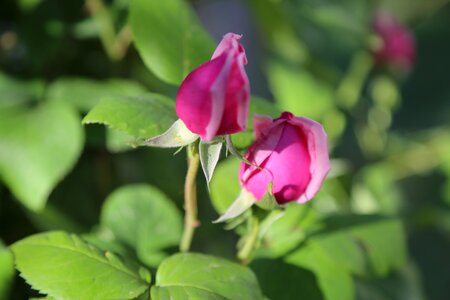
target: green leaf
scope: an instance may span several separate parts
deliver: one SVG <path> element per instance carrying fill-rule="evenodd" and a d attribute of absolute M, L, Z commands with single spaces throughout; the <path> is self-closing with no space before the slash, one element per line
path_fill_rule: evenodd
<path fill-rule="evenodd" d="M 130 135 L 136 138 L 148 138 L 160 134 L 170 127 L 174 123 L 177 118 L 175 113 L 174 102 L 169 98 L 165 96 L 156 94 L 149 94 L 139 97 L 105 97 L 91 110 L 83 120 L 83 124 L 91 124 L 95 123 L 102 124 Z"/>
<path fill-rule="evenodd" d="M 250 266 L 258 278 L 263 293 L 271 299 L 276 300 L 307 299 L 305 300 L 323 300 L 322 294 L 318 286 L 317 280 L 314 274 L 310 271 L 287 263 L 280 259 L 257 259 L 252 262 Z"/>
<path fill-rule="evenodd" d="M 338 32 L 351 34 L 358 38 L 358 35 L 367 34 L 365 31 L 365 27 L 362 23 L 360 19 L 356 18 L 356 15 L 351 12 L 343 5 L 337 5 L 329 4 L 327 5 L 321 5 L 314 8 L 308 11 L 308 16 L 316 23 L 320 26 L 325 28 L 333 32 Z"/>
<path fill-rule="evenodd" d="M 40 80 L 24 81 L 13 78 L 4 73 L 0 73 L 0 109 L 3 108 L 12 107 L 36 100 L 41 98 L 44 92 L 45 87 L 45 83 Z"/>
<path fill-rule="evenodd" d="M 211 182 L 210 187 L 210 195 L 212 203 L 216 211 L 220 214 L 224 213 L 237 197 L 240 192 L 240 186 L 238 177 L 240 161 L 234 157 L 229 157 L 218 164 L 217 168 L 216 168 L 214 177 Z"/>
<path fill-rule="evenodd" d="M 309 203 L 305 204 L 289 203 L 283 211 L 281 216 L 277 218 L 274 222 L 270 219 L 274 215 L 278 215 L 277 211 L 273 211 L 270 216 L 261 223 L 261 229 L 263 236 L 263 248 L 258 249 L 257 256 L 276 258 L 282 256 L 296 248 L 307 236 L 310 231 L 316 229 L 318 220 L 317 214 L 311 207 Z M 269 224 L 265 225 L 267 221 Z"/>
<path fill-rule="evenodd" d="M 387 300 L 398 299 L 419 300 L 423 300 L 427 299 L 424 292 L 420 278 L 420 275 L 417 269 L 412 265 L 406 265 L 404 268 L 393 273 L 386 277 L 380 278 L 356 278 L 355 284 L 356 282 L 357 299 L 362 300 Z"/>
<path fill-rule="evenodd" d="M 266 99 L 262 98 L 261 97 L 252 95 L 250 100 L 249 109 L 249 124 L 250 128 L 253 128 L 252 125 L 253 124 L 252 119 L 254 115 L 254 114 L 267 115 L 272 117 L 275 118 L 279 117 L 282 111 L 280 109 L 276 104 Z"/>
<path fill-rule="evenodd" d="M 133 149 L 133 145 L 132 145 L 135 139 L 134 137 L 124 132 L 118 130 L 110 129 L 112 128 L 107 128 L 106 133 L 106 147 L 110 152 L 114 153 L 118 153 L 127 151 Z"/>
<path fill-rule="evenodd" d="M 145 292 L 148 288 L 149 283 L 140 278 L 138 272 L 123 263 L 119 258 L 108 252 L 103 253 L 85 242 L 75 235 L 71 235 L 64 232 L 49 232 L 31 236 L 13 244 L 11 248 L 15 258 L 15 262 L 21 276 L 36 289 L 45 294 L 58 299 L 132 299 Z"/>
<path fill-rule="evenodd" d="M 81 111 L 86 112 L 93 108 L 98 103 L 101 98 L 108 96 L 139 96 L 147 93 L 146 89 L 138 83 L 131 81 L 120 79 L 110 79 L 105 81 L 101 81 L 84 78 L 64 78 L 56 81 L 49 85 L 46 94 L 46 99 L 54 101 L 59 101 L 69 103 Z"/>
<path fill-rule="evenodd" d="M 318 80 L 306 70 L 295 69 L 273 62 L 269 65 L 267 73 L 271 89 L 280 107 L 284 110 L 291 111 L 294 115 L 303 116 L 318 120 L 322 120 L 326 112 L 331 111 L 334 107 L 333 89 L 325 83 Z"/>
<path fill-rule="evenodd" d="M 55 205 L 55 203 L 52 203 L 52 197 L 50 197 L 50 202 L 48 202 L 44 208 L 38 212 L 30 211 L 27 212 L 27 216 L 36 228 L 41 231 L 62 230 L 76 233 L 85 231 L 89 228 L 87 226 L 74 218 L 73 215 L 69 215 L 67 211 L 63 210 L 60 206 Z M 64 206 L 65 201 L 72 201 L 78 197 L 83 197 L 84 194 L 80 195 L 77 195 L 73 198 L 65 197 L 65 199 L 57 197 L 53 198 L 59 200 L 58 205 Z M 67 191 L 62 192 L 57 190 L 58 188 L 55 190 L 55 194 L 58 193 L 62 194 Z M 64 207 L 64 209 L 71 210 L 71 207 Z M 79 201 L 76 205 L 83 206 Z M 84 205 L 83 207 L 85 210 L 86 208 Z"/>
<path fill-rule="evenodd" d="M 98 226 L 88 233 L 81 236 L 82 239 L 91 245 L 97 248 L 101 251 L 109 251 L 122 257 L 131 257 L 135 258 L 134 253 L 130 253 L 130 249 L 125 245 L 124 245 L 118 241 L 110 229 L 100 226 Z"/>
<path fill-rule="evenodd" d="M 355 298 L 355 292 L 352 278 L 349 272 L 339 266 L 329 255 L 313 244 L 308 244 L 284 259 L 286 262 L 312 271 L 316 277 L 320 288 L 326 300 L 335 300 L 346 299 L 350 300 Z"/>
<path fill-rule="evenodd" d="M 360 244 L 368 256 L 369 263 L 369 267 L 377 276 L 385 276 L 391 271 L 400 268 L 405 265 L 407 260 L 406 237 L 402 223 L 397 219 L 386 219 L 359 226 L 355 226 L 351 228 L 351 234 Z"/>
<path fill-rule="evenodd" d="M 263 299 L 256 277 L 250 269 L 224 259 L 200 254 L 186 253 L 172 256 L 162 262 L 157 272 L 156 279 L 156 285 L 152 288 L 151 292 L 153 300 L 178 299 L 189 299 L 188 295 L 192 295 L 193 299 L 228 299 L 232 300 L 236 299 L 250 299 L 254 300 Z"/>
<path fill-rule="evenodd" d="M 401 222 L 396 219 L 391 219 L 374 216 L 347 216 L 329 218 L 325 223 L 325 228 L 309 237 L 306 241 L 306 245 L 301 246 L 297 252 L 310 251 L 322 256 L 324 260 L 333 261 L 339 270 L 354 274 L 363 275 L 368 275 L 385 276 L 389 273 L 404 266 L 406 259 L 406 250 L 405 235 Z M 307 265 L 301 265 L 305 267 L 311 267 Z"/>
<path fill-rule="evenodd" d="M 248 3 L 251 8 L 252 14 L 256 19 L 258 26 L 261 30 L 264 37 L 264 45 L 266 43 L 272 53 L 272 51 L 276 54 L 275 56 L 280 57 L 284 60 L 294 64 L 304 64 L 310 56 L 309 51 L 306 44 L 299 38 L 295 28 L 291 21 L 291 18 L 287 17 L 286 12 L 292 13 L 284 8 L 286 8 L 285 2 L 271 1 L 249 0 Z"/>
<path fill-rule="evenodd" d="M 187 299 L 192 300 L 227 300 L 230 298 L 226 298 L 214 293 L 215 292 L 206 291 L 200 288 L 193 287 L 175 286 L 171 286 L 169 287 L 152 287 L 151 293 L 152 299 L 159 300 L 183 300 Z"/>
<path fill-rule="evenodd" d="M 394 183 L 396 179 L 396 172 L 393 166 L 388 163 L 378 163 L 367 166 L 360 171 L 357 176 L 360 182 L 353 186 L 352 205 L 354 210 L 360 213 L 381 213 L 389 215 L 394 215 L 400 212 L 402 201 L 402 197 L 399 188 Z"/>
<path fill-rule="evenodd" d="M 363 276 L 373 275 L 383 276 L 402 267 L 405 263 L 406 259 L 405 233 L 399 220 L 372 216 L 349 216 L 335 217 L 320 221 L 315 210 L 307 205 L 290 204 L 287 208 L 284 215 L 272 224 L 263 237 L 263 247 L 258 250 L 255 256 L 261 258 L 273 258 L 288 254 L 284 259 L 287 263 L 310 270 L 315 274 L 325 299 L 352 299 L 354 295 L 354 288 L 351 278 L 352 274 Z"/>
<path fill-rule="evenodd" d="M 37 211 L 43 208 L 50 193 L 58 182 L 64 177 L 76 162 L 82 149 L 84 136 L 78 114 L 66 105 L 47 103 L 30 109 L 24 108 L 12 112 L 0 111 L 0 176 L 15 196 L 28 208 Z"/>
<path fill-rule="evenodd" d="M 137 49 L 147 67 L 157 76 L 163 80 L 174 85 L 178 85 L 190 71 L 201 64 L 210 60 L 214 50 L 214 44 L 211 38 L 202 27 L 194 13 L 185 0 L 167 0 L 163 1 L 155 0 L 132 0 L 130 10 L 130 21 L 134 39 Z"/>
<path fill-rule="evenodd" d="M 14 267 L 14 263 L 12 254 L 3 244 L 0 239 L 0 300 L 4 300 L 9 299 L 8 294 L 9 296 L 9 291 L 15 274 Z"/>
<path fill-rule="evenodd" d="M 365 256 L 356 240 L 355 240 L 353 236 L 345 232 L 338 232 L 321 236 L 314 237 L 309 240 L 309 244 L 316 249 L 324 253 L 333 259 L 340 268 L 354 274 L 365 274 L 366 263 Z"/>
<path fill-rule="evenodd" d="M 126 245 L 135 249 L 139 258 L 147 264 L 153 266 L 157 265 L 165 256 L 163 250 L 168 247 L 177 245 L 181 239 L 182 225 L 181 216 L 177 208 L 164 194 L 154 187 L 143 184 L 136 184 L 122 187 L 113 192 L 107 199 L 104 205 L 101 216 L 101 224 L 111 230 L 117 239 Z"/>
<path fill-rule="evenodd" d="M 199 144 L 199 153 L 201 164 L 208 186 L 212 178 L 215 169 L 219 160 L 223 142 L 224 141 L 220 140 L 211 143 L 202 141 Z"/>

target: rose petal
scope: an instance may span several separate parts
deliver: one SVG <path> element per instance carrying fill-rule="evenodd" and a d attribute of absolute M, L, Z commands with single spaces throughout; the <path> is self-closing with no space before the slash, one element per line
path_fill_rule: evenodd
<path fill-rule="evenodd" d="M 228 33 L 223 36 L 223 37 L 221 41 L 213 54 L 211 59 L 214 59 L 222 54 L 231 50 L 236 51 L 237 54 L 242 53 L 244 53 L 244 64 L 247 64 L 247 60 L 245 54 L 244 48 L 240 45 L 238 41 L 242 38 L 242 35 L 240 35 L 233 33 Z"/>
<path fill-rule="evenodd" d="M 205 129 L 205 134 L 202 138 L 208 141 L 213 139 L 215 136 L 225 134 L 218 132 L 220 128 L 222 121 L 224 117 L 229 118 L 234 118 L 231 116 L 224 116 L 225 110 L 225 106 L 230 104 L 231 99 L 227 98 L 227 93 L 228 83 L 233 62 L 233 53 L 229 52 L 227 55 L 225 63 L 222 68 L 222 69 L 214 82 L 211 87 L 210 90 L 212 104 L 212 108 L 210 118 L 208 124 Z"/>
<path fill-rule="evenodd" d="M 220 125 L 216 132 L 216 135 L 222 135 L 236 133 L 245 130 L 247 126 L 248 106 L 249 98 L 250 94 L 249 89 L 249 82 L 244 70 L 242 59 L 242 54 L 234 60 L 230 69 L 226 83 L 225 99 L 224 100 L 225 105 Z"/>
<path fill-rule="evenodd" d="M 203 138 L 206 134 L 206 128 L 210 122 L 213 106 L 213 99 L 210 91 L 212 86 L 222 71 L 227 59 L 227 55 L 222 55 L 211 61 L 200 66 L 190 73 L 182 83 L 176 97 L 176 113 L 189 129 L 193 132 L 198 134 Z"/>
<path fill-rule="evenodd" d="M 262 137 L 251 146 L 246 155 L 245 158 L 259 166 L 263 167 L 266 160 L 272 155 L 274 150 L 278 144 L 283 130 L 282 124 L 278 122 L 267 128 L 266 135 Z M 268 179 L 264 187 L 265 188 L 267 187 L 267 183 L 272 180 L 272 175 L 267 171 L 262 171 L 254 166 L 244 163 L 241 165 L 240 176 L 241 180 L 244 182 L 256 172 L 263 172 L 269 175 Z"/>
<path fill-rule="evenodd" d="M 253 127 L 255 139 L 259 139 L 261 136 L 263 131 L 267 128 L 271 126 L 273 122 L 273 120 L 271 117 L 263 115 L 259 115 L 255 114 L 253 118 Z"/>
<path fill-rule="evenodd" d="M 330 169 L 330 164 L 328 152 L 327 136 L 321 124 L 318 123 L 310 119 L 303 117 L 295 117 L 288 122 L 292 124 L 301 127 L 305 134 L 308 142 L 308 149 L 311 161 L 310 164 L 310 169 L 311 179 L 303 195 L 298 198 L 297 202 L 302 203 L 312 199 L 317 193 Z"/>

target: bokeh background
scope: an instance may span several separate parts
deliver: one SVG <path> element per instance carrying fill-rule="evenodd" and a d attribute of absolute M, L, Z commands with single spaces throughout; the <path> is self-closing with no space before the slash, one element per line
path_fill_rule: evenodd
<path fill-rule="evenodd" d="M 409 263 L 401 270 L 390 274 L 390 279 L 360 280 L 356 290 L 357 299 L 450 299 L 450 4 L 444 0 L 363 1 L 359 0 L 196 0 L 191 3 L 207 31 L 218 41 L 227 31 L 241 34 L 249 62 L 247 68 L 253 94 L 266 99 L 281 109 L 322 121 L 329 135 L 334 169 L 315 208 L 325 215 L 355 214 L 360 215 L 373 214 L 399 217 L 404 225 Z M 116 187 L 131 183 L 149 183 L 161 189 L 182 209 L 185 157 L 165 150 L 142 148 L 130 150 L 117 135 L 98 125 L 81 126 L 81 119 L 103 95 L 111 93 L 136 95 L 149 91 L 174 96 L 178 88 L 161 81 L 147 69 L 133 45 L 131 33 L 126 25 L 130 0 L 101 1 L 93 0 L 1 0 L 0 8 L 0 246 L 0 299 L 24 299 L 36 295 L 20 277 L 9 268 L 7 246 L 31 234 L 48 230 L 60 229 L 76 233 L 85 233 L 96 229 L 103 201 Z M 372 51 L 379 41 L 371 25 L 374 15 L 381 9 L 394 15 L 414 35 L 417 55 L 411 68 L 405 69 L 388 63 L 380 64 L 373 59 Z M 232 258 L 235 254 L 236 234 L 210 222 L 218 217 L 201 176 L 198 181 L 201 226 L 195 239 L 194 250 Z M 48 201 L 45 206 L 31 203 L 32 195 L 20 191 L 20 185 L 38 185 L 49 175 Z M 63 172 L 34 173 L 33 164 L 53 169 L 52 161 L 65 156 Z M 70 107 L 59 111 L 46 104 L 56 101 L 66 102 Z M 39 110 L 40 114 L 28 118 L 27 112 Z M 14 137 L 23 133 L 26 138 L 19 140 Z"/>

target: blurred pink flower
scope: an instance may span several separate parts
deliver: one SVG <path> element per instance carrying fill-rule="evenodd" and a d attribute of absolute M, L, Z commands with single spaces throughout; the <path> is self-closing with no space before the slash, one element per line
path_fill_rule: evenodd
<path fill-rule="evenodd" d="M 380 63 L 385 63 L 392 64 L 404 69 L 409 69 L 413 64 L 415 59 L 416 53 L 414 37 L 408 29 L 402 25 L 389 13 L 385 11 L 379 11 L 374 17 L 372 24 L 374 30 L 380 38 L 381 43 L 374 51 L 375 59 Z"/>
<path fill-rule="evenodd" d="M 277 120 L 266 116 L 254 116 L 254 131 L 256 139 L 245 156 L 249 161 L 261 167 L 261 169 L 242 162 L 240 169 L 240 181 L 242 186 L 259 200 L 267 193 L 268 182 L 273 182 L 272 190 L 277 202 L 281 204 L 292 201 L 303 203 L 313 198 L 320 188 L 322 183 L 330 169 L 330 165 L 326 134 L 321 124 L 304 117 L 296 117 L 288 112 L 284 112 Z"/>
<path fill-rule="evenodd" d="M 212 59 L 193 70 L 184 80 L 181 85 L 176 98 L 176 112 L 179 117 L 191 131 L 199 135 L 202 139 L 210 140 L 217 136 L 235 133 L 245 130 L 247 125 L 248 106 L 250 91 L 249 82 L 243 66 L 247 63 L 244 47 L 239 42 L 241 36 L 233 33 L 228 33 L 223 38 L 213 54 Z"/>

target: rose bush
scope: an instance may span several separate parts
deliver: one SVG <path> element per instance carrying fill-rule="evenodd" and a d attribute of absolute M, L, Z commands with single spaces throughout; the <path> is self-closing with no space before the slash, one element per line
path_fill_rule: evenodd
<path fill-rule="evenodd" d="M 6 17 L 0 21 L 0 299 L 248 299 L 369 300 L 375 295 L 388 299 L 441 299 L 447 292 L 440 279 L 449 275 L 447 264 L 450 243 L 444 243 L 449 225 L 441 220 L 450 212 L 450 168 L 447 162 L 450 151 L 445 104 L 450 90 L 444 90 L 449 61 L 447 11 L 440 1 L 382 3 L 384 9 L 400 14 L 402 23 L 417 25 L 417 68 L 401 73 L 402 56 L 411 57 L 399 24 L 390 17 L 379 20 L 377 40 L 372 26 L 374 3 L 352 1 L 309 3 L 302 1 L 225 1 L 211 5 L 210 1 L 158 0 L 111 1 L 90 0 L 82 1 L 7 1 L 0 9 Z M 249 130 L 235 135 L 231 134 L 244 129 L 248 113 L 263 115 L 255 117 L 255 139 Z M 251 62 L 256 76 L 245 76 L 246 55 Z M 246 54 L 237 34 L 229 33 L 230 28 L 246 35 Z M 318 120 L 328 132 L 330 149 L 321 124 L 283 111 Z M 333 156 L 333 175 L 323 182 L 330 168 L 329 150 Z M 376 43 L 364 43 L 378 40 L 381 52 L 375 57 Z M 248 96 L 250 80 L 255 95 Z"/>
<path fill-rule="evenodd" d="M 212 140 L 215 136 L 236 133 L 246 129 L 249 97 L 250 93 L 249 81 L 244 69 L 247 60 L 243 46 L 239 42 L 241 36 L 233 33 L 228 33 L 223 38 L 216 49 L 210 61 L 193 70 L 184 80 L 181 85 L 176 98 L 176 112 L 179 117 L 191 131 L 199 135 L 203 140 Z"/>
<path fill-rule="evenodd" d="M 288 112 L 284 112 L 277 120 L 264 116 L 254 116 L 254 131 L 256 139 L 245 155 L 247 159 L 261 168 L 242 162 L 240 169 L 240 181 L 242 186 L 259 200 L 266 194 L 268 183 L 273 182 L 272 191 L 276 200 L 280 204 L 292 201 L 302 203 L 311 199 L 319 190 L 330 168 L 330 163 L 328 154 L 327 137 L 322 125 L 312 120 L 302 117 L 296 117 Z"/>

